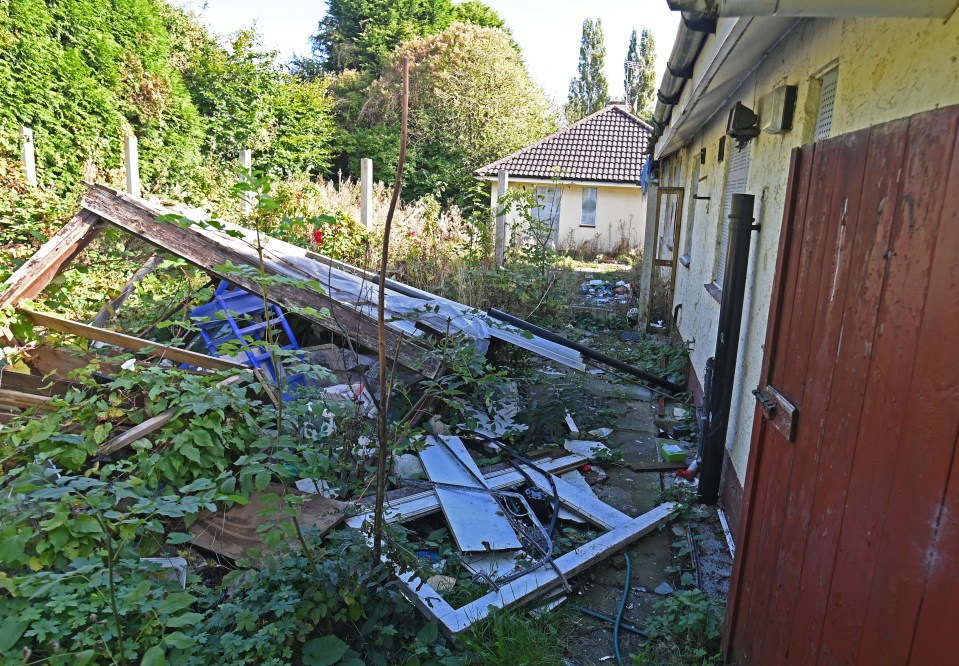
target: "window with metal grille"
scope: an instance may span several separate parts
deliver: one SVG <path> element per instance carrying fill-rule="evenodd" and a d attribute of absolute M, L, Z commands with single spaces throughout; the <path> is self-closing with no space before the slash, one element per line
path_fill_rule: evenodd
<path fill-rule="evenodd" d="M 582 194 L 582 204 L 580 225 L 586 227 L 596 227 L 597 188 L 591 187 L 584 187 Z"/>
<path fill-rule="evenodd" d="M 729 227 L 728 217 L 731 207 L 732 195 L 736 193 L 744 193 L 746 188 L 749 164 L 748 144 L 741 149 L 735 146 L 730 147 L 728 159 L 728 167 L 720 227 L 719 249 L 717 254 L 716 275 L 715 283 L 721 287 L 723 283 L 728 245 Z"/>
<path fill-rule="evenodd" d="M 835 68 L 823 76 L 821 80 L 820 101 L 815 128 L 814 141 L 819 141 L 830 137 L 832 123 L 835 99 L 838 80 L 838 68 Z"/>

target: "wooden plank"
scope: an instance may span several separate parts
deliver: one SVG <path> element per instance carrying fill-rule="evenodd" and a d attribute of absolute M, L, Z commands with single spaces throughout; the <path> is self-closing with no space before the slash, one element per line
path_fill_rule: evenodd
<path fill-rule="evenodd" d="M 942 333 L 956 331 L 959 324 L 959 298 L 956 261 L 959 256 L 959 157 L 955 152 L 959 122 L 959 105 L 947 109 L 913 116 L 910 122 L 910 156 L 900 210 L 903 224 L 894 231 L 887 289 L 883 296 L 889 307 L 880 314 L 879 327 L 906 326 L 909 341 L 914 343 L 911 372 L 899 375 L 897 400 L 903 404 L 902 418 L 885 448 L 893 463 L 880 488 L 888 496 L 886 508 L 877 525 L 879 537 L 874 543 L 875 570 L 858 653 L 858 664 L 907 663 L 913 642 L 931 557 L 954 562 L 959 553 L 937 552 L 936 546 L 944 496 L 954 456 L 955 434 L 959 428 L 959 368 L 953 340 Z M 941 632 L 937 645 L 951 651 L 954 641 L 950 634 L 955 618 L 933 620 Z M 894 280 L 909 291 L 910 299 L 892 291 Z"/>
<path fill-rule="evenodd" d="M 757 408 L 755 423 L 760 424 L 762 437 L 750 450 L 753 456 L 762 449 L 762 466 L 757 468 L 759 479 L 755 493 L 760 500 L 748 538 L 738 550 L 743 558 L 749 558 L 743 571 L 743 589 L 739 591 L 743 604 L 733 630 L 737 640 L 733 647 L 734 663 L 748 663 L 756 658 L 755 632 L 751 631 L 758 617 L 763 617 L 775 576 L 776 558 L 786 504 L 786 490 L 796 448 L 770 427 Z M 807 246 L 815 234 L 813 229 L 815 214 L 808 210 L 813 198 L 808 195 L 809 189 L 822 180 L 818 146 L 802 150 L 806 156 L 801 160 L 799 176 L 804 188 L 796 193 L 797 200 L 794 217 L 783 221 L 783 226 L 791 229 L 779 269 L 785 284 L 781 288 L 782 301 L 775 310 L 770 309 L 770 324 L 776 327 L 777 335 L 768 347 L 765 382 L 780 385 L 792 350 L 787 343 L 793 328 L 792 322 L 800 300 L 799 278 L 811 263 Z"/>
<path fill-rule="evenodd" d="M 52 398 L 29 393 L 0 388 L 0 404 L 15 407 L 20 409 L 37 408 L 46 408 Z"/>
<path fill-rule="evenodd" d="M 832 568 L 833 585 L 829 593 L 821 638 L 820 660 L 834 659 L 834 663 L 853 663 L 859 650 L 877 556 L 877 542 L 881 533 L 890 496 L 889 482 L 892 478 L 900 436 L 896 435 L 904 417 L 906 404 L 901 395 L 913 374 L 918 334 L 917 322 L 922 316 L 922 298 L 929 277 L 921 278 L 921 253 L 909 250 L 913 212 L 905 203 L 919 193 L 927 174 L 917 167 L 926 159 L 923 154 L 940 142 L 924 128 L 909 121 L 901 121 L 887 128 L 891 135 L 885 140 L 874 130 L 873 144 L 887 140 L 889 160 L 877 179 L 886 186 L 870 196 L 875 200 L 875 223 L 890 228 L 890 236 L 879 262 L 883 274 L 877 314 L 874 332 L 858 343 L 870 361 L 865 392 L 839 537 L 839 545 Z M 924 224 L 915 240 L 919 241 L 928 234 Z M 890 261 L 895 255 L 889 251 L 900 253 L 904 260 Z"/>
<path fill-rule="evenodd" d="M 52 236 L 18 269 L 3 283 L 6 288 L 0 295 L 0 308 L 17 304 L 21 299 L 35 298 L 66 265 L 74 255 L 82 249 L 96 235 L 98 218 L 88 211 L 81 211 Z"/>
<path fill-rule="evenodd" d="M 762 533 L 767 496 L 770 485 L 765 474 L 766 448 L 763 444 L 767 425 L 758 406 L 754 412 L 753 427 L 744 486 L 744 494 L 736 540 L 738 557 L 734 559 L 723 637 L 723 654 L 727 660 L 739 663 L 748 661 L 743 647 L 749 605 L 754 596 L 752 588 L 753 574 L 759 553 L 756 544 Z M 805 149 L 795 148 L 792 152 L 771 297 L 760 377 L 760 386 L 768 384 L 774 364 L 774 356 L 781 352 L 778 340 L 784 315 L 791 312 L 791 303 L 787 304 L 787 292 L 791 296 L 794 285 L 788 277 L 798 255 L 793 245 L 793 238 L 802 239 L 804 212 L 800 209 L 808 199 L 804 194 L 808 186 L 815 146 Z"/>
<path fill-rule="evenodd" d="M 69 381 L 69 373 L 75 370 L 86 367 L 93 363 L 97 363 L 100 371 L 108 374 L 120 372 L 120 363 L 111 361 L 109 356 L 102 353 L 91 353 L 70 349 L 41 345 L 23 351 L 24 358 L 28 365 L 35 371 L 45 376 L 50 375 L 61 381 Z"/>
<path fill-rule="evenodd" d="M 109 455 L 128 446 L 134 442 L 151 434 L 171 421 L 176 416 L 176 410 L 168 410 L 146 420 L 104 443 L 96 452 L 97 457 Z"/>
<path fill-rule="evenodd" d="M 74 383 L 45 378 L 34 375 L 0 369 L 0 388 L 12 390 L 42 396 L 64 396 L 70 388 L 78 385 Z"/>
<path fill-rule="evenodd" d="M 918 615 L 909 664 L 916 666 L 947 664 L 953 656 L 951 643 L 954 618 L 959 617 L 959 596 L 956 592 L 955 562 L 959 560 L 959 429 L 956 425 L 956 393 L 959 382 L 956 378 L 956 363 L 937 363 L 935 351 L 951 353 L 950 339 L 936 333 L 957 330 L 955 322 L 959 309 L 955 302 L 959 289 L 959 266 L 955 259 L 959 254 L 959 144 L 954 148 L 952 164 L 935 257 L 930 278 L 930 286 L 923 319 L 923 331 L 918 348 L 931 351 L 917 359 L 917 374 L 925 380 L 912 396 L 914 404 L 928 399 L 935 402 L 907 407 L 911 419 L 929 422 L 916 424 L 921 430 L 914 437 L 921 442 L 915 454 L 922 456 L 927 454 L 929 444 L 920 441 L 931 428 L 937 431 L 931 435 L 937 447 L 943 447 L 943 437 L 949 430 L 950 416 L 957 435 L 953 445 L 951 469 L 935 524 L 936 531 L 927 547 L 927 564 L 922 605 Z"/>
<path fill-rule="evenodd" d="M 522 545 L 497 500 L 492 496 L 474 492 L 436 487 L 435 492 L 459 551 L 478 552 L 520 549 Z M 429 437 L 427 447 L 418 454 L 430 481 L 477 488 L 487 488 L 478 479 L 484 478 L 458 437 L 443 437 L 441 442 L 439 438 Z"/>
<path fill-rule="evenodd" d="M 836 456 L 844 455 L 849 441 L 824 442 L 823 424 L 829 412 L 844 403 L 842 398 L 831 401 L 832 382 L 838 376 L 841 382 L 845 370 L 836 363 L 844 338 L 843 317 L 849 283 L 848 275 L 853 266 L 851 257 L 867 164 L 869 130 L 844 135 L 834 140 L 841 146 L 835 158 L 836 175 L 835 188 L 825 218 L 827 228 L 822 240 L 825 250 L 823 262 L 812 274 L 800 278 L 818 285 L 814 313 L 808 310 L 804 316 L 816 318 L 813 333 L 814 344 L 810 351 L 802 400 L 810 422 L 797 425 L 796 456 L 790 481 L 787 514 L 782 527 L 788 540 L 780 551 L 781 572 L 785 572 L 786 581 L 777 580 L 776 590 L 780 595 L 771 608 L 770 624 L 775 630 L 767 633 L 763 651 L 756 654 L 769 654 L 772 659 L 791 660 L 808 646 L 807 636 L 818 635 L 822 617 L 813 618 L 808 615 L 816 601 L 809 598 L 810 591 L 822 585 L 823 581 L 809 578 L 804 564 L 823 536 L 816 528 L 830 530 L 834 515 L 818 516 L 814 511 L 814 500 L 822 485 L 828 488 L 839 481 L 829 473 L 835 466 L 835 460 L 823 456 L 823 447 Z M 817 574 L 828 580 L 830 571 Z"/>
<path fill-rule="evenodd" d="M 388 500 L 384 515 L 385 523 L 398 523 L 433 514 L 440 510 L 439 502 L 434 492 L 431 490 L 392 501 Z M 490 489 L 503 489 L 519 485 L 525 480 L 520 473 L 512 469 L 504 469 L 496 472 L 483 474 Z M 554 459 L 549 459 L 537 462 L 538 466 L 548 472 L 559 473 L 580 467 L 587 460 L 580 455 L 569 455 Z M 348 519 L 347 524 L 357 529 L 361 528 L 364 522 L 372 521 L 372 512 L 368 511 Z M 521 468 L 529 474 L 530 468 L 521 464 Z"/>
<path fill-rule="evenodd" d="M 937 534 L 929 549 L 929 564 L 922 604 L 917 620 L 909 662 L 910 666 L 951 666 L 955 656 L 950 650 L 951 645 L 943 645 L 952 638 L 953 619 L 959 616 L 959 594 L 955 594 L 955 572 L 953 564 L 959 553 L 959 437 L 953 445 L 954 453 L 950 477 L 937 522 Z"/>
<path fill-rule="evenodd" d="M 65 319 L 54 315 L 19 308 L 18 310 L 29 318 L 34 324 L 64 333 L 70 334 L 124 348 L 135 352 L 146 353 L 176 362 L 205 368 L 226 370 L 235 369 L 247 369 L 247 367 L 235 362 L 165 345 L 159 343 Z"/>
<path fill-rule="evenodd" d="M 144 201 L 133 199 L 100 186 L 93 186 L 81 204 L 108 222 L 165 251 L 180 257 L 209 273 L 257 294 L 262 289 L 255 280 L 237 272 L 224 270 L 227 264 L 259 267 L 258 258 L 252 247 L 243 252 L 238 251 L 236 239 L 211 230 L 202 230 L 195 227 L 185 228 L 173 223 L 163 222 L 156 219 L 166 211 L 148 208 Z M 369 349 L 376 349 L 378 345 L 376 320 L 311 288 L 289 284 L 274 284 L 269 287 L 268 300 L 289 310 L 301 312 L 304 317 Z M 427 349 L 413 342 L 405 334 L 386 328 L 388 357 L 430 378 L 435 378 L 440 370 L 440 360 L 430 357 Z M 294 269 L 288 266 L 282 271 L 269 264 L 266 268 L 268 275 L 291 275 Z M 331 315 L 323 316 L 302 312 L 311 309 L 318 312 L 326 307 Z M 305 281 L 311 278 L 303 274 L 299 274 Z"/>

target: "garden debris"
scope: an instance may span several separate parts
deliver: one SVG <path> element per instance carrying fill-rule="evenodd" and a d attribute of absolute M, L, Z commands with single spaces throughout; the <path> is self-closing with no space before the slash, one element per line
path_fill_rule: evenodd
<path fill-rule="evenodd" d="M 599 279 L 593 279 L 579 285 L 583 304 L 590 305 L 603 305 L 613 302 L 626 303 L 632 298 L 633 292 L 632 285 L 622 280 L 614 283 Z"/>
<path fill-rule="evenodd" d="M 611 454 L 611 450 L 604 444 L 600 442 L 585 440 L 565 440 L 564 447 L 567 451 L 578 454 L 590 459 L 594 459 Z"/>
<path fill-rule="evenodd" d="M 608 427 L 602 427 L 590 431 L 587 433 L 588 435 L 602 439 L 608 438 L 613 432 L 613 429 Z"/>
<path fill-rule="evenodd" d="M 451 590 L 457 583 L 456 577 L 439 574 L 436 574 L 427 579 L 427 584 L 429 585 L 438 592 L 443 592 Z"/>
<path fill-rule="evenodd" d="M 675 590 L 669 583 L 664 581 L 654 588 L 653 592 L 659 595 L 666 596 L 672 594 Z"/>
<path fill-rule="evenodd" d="M 179 557 L 152 557 L 150 558 L 140 558 L 140 562 L 145 564 L 159 567 L 168 571 L 162 573 L 162 577 L 178 582 L 182 590 L 186 588 L 187 576 L 187 563 L 186 559 Z"/>
<path fill-rule="evenodd" d="M 623 331 L 618 334 L 618 339 L 623 342 L 640 342 L 644 339 L 642 334 L 631 331 Z"/>
<path fill-rule="evenodd" d="M 418 457 L 415 454 L 407 453 L 400 455 L 394 454 L 393 458 L 394 470 L 395 475 L 401 478 L 407 479 L 412 478 L 421 478 L 426 473 Z"/>
<path fill-rule="evenodd" d="M 578 438 L 580 434 L 580 431 L 571 414 L 567 410 L 565 417 L 565 422 L 567 427 L 569 431 L 572 436 Z"/>
<path fill-rule="evenodd" d="M 502 551 L 486 553 L 463 553 L 460 558 L 466 568 L 475 575 L 496 579 L 509 575 L 517 569 L 520 551 Z"/>
<path fill-rule="evenodd" d="M 443 487 L 435 490 L 457 546 L 461 551 L 478 552 L 519 549 L 521 545 L 512 526 L 503 513 L 495 498 L 486 494 Z M 427 475 L 431 481 L 451 485 L 488 489 L 483 476 L 458 437 L 429 437 L 427 446 L 419 455 Z"/>
<path fill-rule="evenodd" d="M 592 495 L 598 500 L 592 488 L 586 480 L 582 473 L 573 469 L 572 471 L 562 474 L 560 478 L 583 491 Z M 561 507 L 559 514 L 559 519 L 568 520 L 578 523 L 585 524 L 587 521 L 566 509 Z"/>
<path fill-rule="evenodd" d="M 309 495 L 286 490 L 281 486 L 271 483 L 261 492 L 252 493 L 247 504 L 234 506 L 228 509 L 215 512 L 202 510 L 196 522 L 188 529 L 194 538 L 193 545 L 232 559 L 245 558 L 249 549 L 263 549 L 265 545 L 261 537 L 260 528 L 265 525 L 276 525 L 291 522 L 283 496 L 288 492 L 292 494 L 302 494 L 306 499 L 293 505 L 302 532 L 323 535 L 344 518 L 347 504 L 317 495 Z"/>

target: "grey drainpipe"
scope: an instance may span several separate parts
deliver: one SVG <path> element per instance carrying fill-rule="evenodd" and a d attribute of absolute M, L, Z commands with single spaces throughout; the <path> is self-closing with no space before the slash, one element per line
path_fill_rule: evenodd
<path fill-rule="evenodd" d="M 754 195 L 733 193 L 729 218 L 729 243 L 725 268 L 714 364 L 708 395 L 705 400 L 707 409 L 698 492 L 699 502 L 711 505 L 717 503 L 732 398 L 742 319 L 751 235 L 759 227 L 753 225 Z"/>
<path fill-rule="evenodd" d="M 652 122 L 654 128 L 653 137 L 647 150 L 652 154 L 656 141 L 663 133 L 670 120 L 673 107 L 677 104 L 687 81 L 692 77 L 694 65 L 709 33 L 715 32 L 715 19 L 700 14 L 683 12 L 682 21 L 667 64 L 667 70 L 657 94 L 657 103 L 655 107 Z"/>
<path fill-rule="evenodd" d="M 858 17 L 949 18 L 957 9 L 957 0 L 667 0 L 668 7 L 673 11 L 696 12 L 715 17 L 751 16 L 812 17 Z"/>

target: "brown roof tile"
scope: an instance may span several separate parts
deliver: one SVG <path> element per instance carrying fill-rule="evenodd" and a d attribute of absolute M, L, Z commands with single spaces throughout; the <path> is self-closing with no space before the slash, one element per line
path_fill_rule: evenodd
<path fill-rule="evenodd" d="M 633 183 L 639 182 L 646 153 L 646 147 L 652 131 L 650 126 L 618 106 L 608 106 L 551 135 L 514 153 L 476 170 L 474 174 L 479 177 L 495 177 L 500 169 L 506 168 L 510 177 Z"/>

